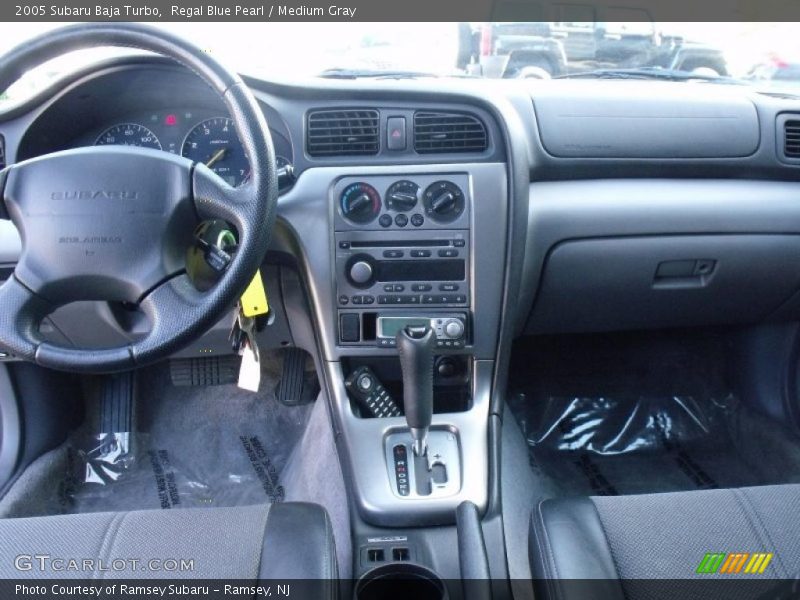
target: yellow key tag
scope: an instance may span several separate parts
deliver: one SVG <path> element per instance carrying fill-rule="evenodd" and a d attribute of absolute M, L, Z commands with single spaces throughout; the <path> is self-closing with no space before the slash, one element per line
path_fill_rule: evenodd
<path fill-rule="evenodd" d="M 261 275 L 259 269 L 256 273 L 253 279 L 243 294 L 240 301 L 242 312 L 245 317 L 253 317 L 267 313 L 269 309 L 268 301 Z"/>

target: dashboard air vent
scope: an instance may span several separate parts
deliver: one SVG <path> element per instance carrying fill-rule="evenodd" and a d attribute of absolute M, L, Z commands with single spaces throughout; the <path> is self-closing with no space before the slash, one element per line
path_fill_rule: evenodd
<path fill-rule="evenodd" d="M 379 116 L 377 110 L 319 110 L 310 112 L 307 117 L 307 151 L 310 156 L 323 157 L 358 155 L 373 155 L 378 153 L 379 147 Z"/>
<path fill-rule="evenodd" d="M 800 119 L 788 119 L 784 121 L 784 154 L 786 158 L 795 159 L 800 159 Z"/>
<path fill-rule="evenodd" d="M 414 114 L 414 147 L 417 153 L 449 153 L 482 152 L 487 149 L 487 133 L 484 124 L 474 115 L 462 113 L 426 112 L 419 111 Z"/>

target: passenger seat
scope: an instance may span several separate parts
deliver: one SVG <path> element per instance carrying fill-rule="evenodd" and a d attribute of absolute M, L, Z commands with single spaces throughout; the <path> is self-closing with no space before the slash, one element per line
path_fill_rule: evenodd
<path fill-rule="evenodd" d="M 643 495 L 590 497 L 543 500 L 531 515 L 529 555 L 538 598 L 627 598 L 658 597 L 653 579 L 674 580 L 667 585 L 691 588 L 686 579 L 713 581 L 719 579 L 791 579 L 800 575 L 800 485 L 776 485 L 735 489 L 717 489 Z M 763 573 L 745 573 L 756 553 L 772 554 Z M 732 559 L 728 567 L 724 567 L 729 554 L 748 554 L 746 558 Z M 706 554 L 726 554 L 702 566 Z M 565 580 L 595 580 L 589 586 Z"/>

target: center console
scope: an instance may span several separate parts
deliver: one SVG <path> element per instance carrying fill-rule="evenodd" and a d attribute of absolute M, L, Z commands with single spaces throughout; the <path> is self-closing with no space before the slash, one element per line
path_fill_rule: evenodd
<path fill-rule="evenodd" d="M 489 411 L 503 295 L 508 209 L 506 166 L 500 162 L 320 168 L 307 171 L 282 200 L 281 213 L 304 245 L 309 293 L 318 322 L 314 336 L 319 341 L 338 439 L 358 512 L 367 527 L 390 528 L 454 525 L 456 509 L 465 500 L 473 503 L 481 513 L 487 507 L 489 492 Z M 415 368 L 401 367 L 399 340 L 402 332 L 427 337 L 430 354 Z M 420 455 L 420 430 L 424 430 L 426 452 Z M 424 400 L 429 392 L 431 400 L 429 417 Z M 426 371 L 424 385 L 416 370 Z"/>

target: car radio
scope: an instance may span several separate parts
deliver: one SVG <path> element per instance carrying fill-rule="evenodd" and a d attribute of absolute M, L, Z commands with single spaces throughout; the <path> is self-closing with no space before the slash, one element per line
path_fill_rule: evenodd
<path fill-rule="evenodd" d="M 460 307 L 467 306 L 469 301 L 469 247 L 468 231 L 406 232 L 403 237 L 382 236 L 378 238 L 368 232 L 336 232 L 336 268 L 337 302 L 340 308 L 366 306 L 417 306 Z"/>

